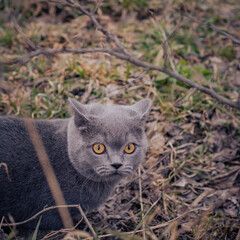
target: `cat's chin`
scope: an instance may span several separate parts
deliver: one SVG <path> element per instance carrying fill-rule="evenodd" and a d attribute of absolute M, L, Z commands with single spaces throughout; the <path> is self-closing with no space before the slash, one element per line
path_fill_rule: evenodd
<path fill-rule="evenodd" d="M 114 173 L 103 177 L 104 180 L 107 181 L 118 181 L 125 177 L 125 176 L 119 173 Z"/>
<path fill-rule="evenodd" d="M 120 180 L 125 177 L 127 177 L 129 174 L 116 171 L 117 172 L 111 172 L 113 173 L 103 175 L 99 175 L 97 174 L 96 178 L 93 180 L 101 181 L 105 181 L 116 182 Z"/>

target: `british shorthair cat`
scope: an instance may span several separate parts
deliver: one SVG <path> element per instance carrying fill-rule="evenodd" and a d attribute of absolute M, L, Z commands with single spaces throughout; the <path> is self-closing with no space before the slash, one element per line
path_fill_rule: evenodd
<path fill-rule="evenodd" d="M 97 103 L 85 105 L 73 99 L 68 99 L 74 115 L 67 119 L 43 120 L 34 120 L 35 124 L 51 163 L 67 204 L 80 204 L 84 211 L 88 212 L 96 208 L 106 200 L 119 180 L 135 171 L 145 156 L 148 144 L 145 133 L 145 120 L 151 108 L 151 103 L 149 99 L 142 100 L 131 106 L 105 106 Z M 55 203 L 46 180 L 23 119 L 15 117 L 0 117 L 0 162 L 7 165 L 8 175 L 4 167 L 0 167 L 0 221 L 3 216 L 7 219 L 10 214 L 15 222 L 24 221 L 47 206 L 53 206 Z M 42 218 L 40 228 L 46 228 L 57 229 L 63 227 L 57 210 L 45 212 Z M 36 221 L 27 223 L 25 227 L 32 228 L 36 226 Z M 74 209 L 69 210 L 73 216 L 77 213 Z"/>

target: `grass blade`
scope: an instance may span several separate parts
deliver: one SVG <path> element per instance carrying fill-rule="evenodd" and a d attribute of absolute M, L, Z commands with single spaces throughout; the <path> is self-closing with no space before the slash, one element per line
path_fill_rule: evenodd
<path fill-rule="evenodd" d="M 42 216 L 40 217 L 35 230 L 31 240 L 37 240 L 37 236 L 40 224 Z"/>

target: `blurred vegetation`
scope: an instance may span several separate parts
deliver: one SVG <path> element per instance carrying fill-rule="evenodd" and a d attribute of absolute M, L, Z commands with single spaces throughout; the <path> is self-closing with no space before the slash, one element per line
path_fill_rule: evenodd
<path fill-rule="evenodd" d="M 215 176 L 230 173 L 234 165 L 238 166 L 240 152 L 236 150 L 233 163 L 228 162 L 214 163 L 217 154 L 225 156 L 218 144 L 222 146 L 217 140 L 224 136 L 235 144 L 234 148 L 240 147 L 235 139 L 240 139 L 240 111 L 219 104 L 212 98 L 200 92 L 194 92 L 191 88 L 167 75 L 153 71 L 147 72 L 128 63 L 103 54 L 95 54 L 77 55 L 65 54 L 57 56 L 39 56 L 25 65 L 12 71 L 5 69 L 1 76 L 0 89 L 0 113 L 35 118 L 65 118 L 70 116 L 67 105 L 67 97 L 73 97 L 84 103 L 99 102 L 105 103 L 130 104 L 142 98 L 148 97 L 152 99 L 154 104 L 148 127 L 148 134 L 150 141 L 150 148 L 144 169 L 151 177 L 145 179 L 147 191 L 144 206 L 147 222 L 157 225 L 180 215 L 185 207 L 191 205 L 196 198 L 204 205 L 198 198 L 205 190 L 196 183 L 203 184 L 207 181 L 209 189 Z M 150 0 L 108 0 L 103 3 L 97 17 L 104 27 L 115 34 L 132 53 L 141 59 L 159 66 L 163 66 L 163 38 L 156 24 L 150 16 L 150 9 L 169 37 L 181 17 L 177 10 L 183 3 L 191 15 L 214 24 L 219 28 L 239 38 L 240 16 L 239 18 L 240 7 L 237 1 L 216 0 L 212 1 Z M 11 0 L 0 1 L 0 59 L 10 59 L 23 55 L 29 51 L 21 35 L 15 31 L 11 19 L 12 14 L 29 39 L 42 48 L 60 48 L 66 46 L 76 48 L 101 46 L 106 43 L 102 35 L 98 34 L 89 19 L 76 11 L 58 4 L 38 3 L 32 0 L 10 1 Z M 199 84 L 213 89 L 218 93 L 234 101 L 239 100 L 240 88 L 240 47 L 224 36 L 206 26 L 184 18 L 181 27 L 169 43 L 177 72 Z M 204 215 L 195 213 L 196 224 L 191 226 L 192 218 L 185 223 L 189 228 L 181 226 L 181 232 L 177 239 L 235 239 L 238 233 L 239 222 L 234 214 L 213 211 Z M 141 222 L 141 210 L 136 202 L 130 211 L 135 220 L 121 221 L 118 231 L 128 231 L 136 229 L 137 223 Z M 174 225 L 170 225 L 163 231 L 157 231 L 156 235 L 162 239 L 170 239 L 170 232 L 174 232 Z M 158 210 L 150 209 L 160 191 L 162 195 Z M 89 9 L 94 9 L 94 1 L 80 1 Z M 194 146 L 194 150 L 183 152 L 181 145 Z M 182 186 L 180 180 L 188 178 L 195 181 Z M 138 191 L 130 183 L 128 187 L 134 191 Z M 161 145 L 162 138 L 158 135 L 164 135 L 165 142 Z M 239 180 L 237 176 L 237 182 L 234 186 L 239 188 Z M 175 132 L 166 129 L 169 125 Z M 109 220 L 109 229 L 114 221 Z M 234 212 L 239 216 L 239 208 Z M 161 169 L 168 173 L 164 175 Z"/>

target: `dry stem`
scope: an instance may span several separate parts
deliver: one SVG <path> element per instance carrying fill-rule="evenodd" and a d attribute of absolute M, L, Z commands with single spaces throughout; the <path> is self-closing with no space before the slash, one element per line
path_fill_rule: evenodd
<path fill-rule="evenodd" d="M 57 206 L 53 206 L 45 208 L 34 215 L 28 219 L 25 220 L 20 222 L 12 223 L 2 223 L 2 226 L 6 227 L 9 226 L 7 227 L 13 226 L 17 226 L 25 224 L 34 220 L 38 217 L 44 213 L 54 209 L 71 208 L 78 208 L 79 205 L 59 205 Z M 71 226 L 70 228 L 72 228 Z"/>
<path fill-rule="evenodd" d="M 144 210 L 143 206 L 142 191 L 142 184 L 141 173 L 141 169 L 139 166 L 138 170 L 139 180 L 139 197 L 141 209 L 141 218 L 143 222 L 142 225 L 142 226 L 144 230 L 146 228 L 145 224 L 145 220 L 143 219 L 144 215 L 143 210 Z M 147 232 L 143 231 L 143 240 L 146 240 L 146 233 Z"/>
<path fill-rule="evenodd" d="M 170 224 L 173 223 L 182 218 L 188 214 L 192 212 L 198 211 L 200 210 L 207 211 L 210 209 L 202 208 L 195 208 L 197 209 L 192 209 L 173 219 L 161 224 L 153 226 L 147 227 L 152 230 L 155 230 L 161 228 L 166 227 Z M 147 229 L 142 229 L 140 230 L 128 232 L 125 232 L 121 234 L 127 235 L 131 235 L 137 233 L 142 233 L 144 231 L 149 230 Z M 103 238 L 113 236 L 113 234 L 104 234 L 106 235 L 102 235 L 98 236 L 99 239 Z"/>
<path fill-rule="evenodd" d="M 56 205 L 66 205 L 64 197 L 54 171 L 42 142 L 42 140 L 39 135 L 37 131 L 36 127 L 33 121 L 31 120 L 25 120 L 25 125 L 29 134 L 31 140 L 35 149 L 37 156 L 43 170 L 46 179 L 50 189 Z M 58 208 L 59 213 L 61 217 L 63 224 L 65 228 L 72 228 L 73 226 L 73 222 L 70 214 L 68 210 L 68 208 Z"/>
<path fill-rule="evenodd" d="M 6 224 L 2 223 L 2 226 L 16 226 L 24 224 L 29 222 L 35 219 L 39 216 L 46 212 L 54 209 L 69 208 L 78 208 L 83 217 L 92 233 L 95 238 L 96 236 L 96 234 L 86 216 L 84 213 L 80 211 L 79 205 L 60 205 L 58 206 L 52 206 L 44 209 L 40 211 L 30 218 L 24 221 L 16 223 L 12 223 Z M 125 232 L 122 234 L 127 235 L 131 235 L 144 232 L 149 229 L 154 230 L 165 227 L 174 222 L 182 218 L 188 214 L 192 212 L 201 210 L 204 211 L 209 211 L 209 207 L 208 209 L 201 207 L 199 208 L 195 208 L 188 211 L 187 211 L 181 215 L 167 222 L 153 226 L 149 226 L 148 228 L 144 228 L 140 230 L 137 230 L 129 232 Z M 101 235 L 97 237 L 99 238 L 103 238 L 113 236 L 113 234 L 104 234 L 106 235 Z M 152 205 L 151 209 L 154 207 L 159 200 L 159 199 Z M 73 228 L 68 229 L 71 230 L 73 230 Z"/>
<path fill-rule="evenodd" d="M 220 104 L 224 104 L 228 105 L 233 108 L 240 109 L 240 105 L 236 102 L 232 102 L 232 101 L 218 94 L 213 90 L 209 88 L 204 87 L 177 73 L 168 69 L 163 68 L 159 66 L 156 66 L 140 60 L 135 57 L 120 53 L 117 49 L 105 48 L 85 48 L 81 49 L 65 48 L 59 49 L 39 49 L 24 56 L 19 58 L 7 61 L 1 60 L 0 64 L 16 64 L 12 69 L 17 67 L 23 65 L 28 62 L 33 58 L 40 55 L 50 55 L 64 53 L 82 54 L 89 53 L 94 53 L 99 52 L 106 53 L 120 59 L 125 60 L 137 66 L 148 69 L 148 71 L 155 70 L 166 74 L 191 87 L 192 87 L 208 95 L 217 100 Z"/>
<path fill-rule="evenodd" d="M 91 224 L 87 218 L 84 212 L 79 204 L 77 205 L 61 205 L 53 206 L 45 208 L 34 215 L 28 219 L 25 220 L 20 222 L 14 223 L 2 223 L 5 220 L 3 219 L 2 218 L 1 224 L 1 226 L 6 227 L 17 226 L 22 225 L 34 220 L 38 217 L 47 212 L 51 210 L 58 209 L 58 210 L 60 209 L 77 208 L 79 211 L 81 215 L 85 221 L 91 232 L 94 237 L 96 237 L 96 234 Z M 73 230 L 75 227 L 73 227 L 73 225 L 69 227 L 66 227 L 70 230 Z"/>
<path fill-rule="evenodd" d="M 223 35 L 232 40 L 233 43 L 240 45 L 240 40 L 238 39 L 234 36 L 225 31 L 220 30 L 219 28 L 212 24 L 206 21 L 200 20 L 199 20 L 188 13 L 186 12 L 184 8 L 181 8 L 180 12 L 186 17 L 192 21 L 196 22 L 202 25 L 205 25 L 209 27 L 213 30 Z"/>

